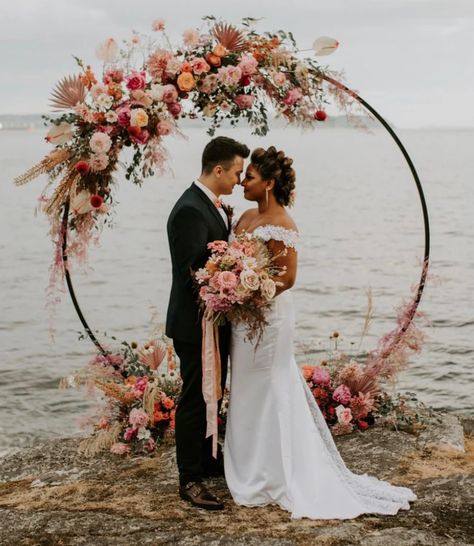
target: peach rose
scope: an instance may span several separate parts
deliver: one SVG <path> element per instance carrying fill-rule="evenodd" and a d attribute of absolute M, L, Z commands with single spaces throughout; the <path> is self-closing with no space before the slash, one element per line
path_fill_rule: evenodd
<path fill-rule="evenodd" d="M 344 406 L 340 405 L 336 407 L 336 413 L 338 420 L 338 421 L 341 425 L 345 426 L 349 425 L 352 419 L 352 414 L 350 408 L 345 408 Z"/>
<path fill-rule="evenodd" d="M 248 269 L 244 269 L 240 276 L 240 280 L 243 287 L 249 290 L 255 291 L 259 288 L 260 284 L 259 278 L 257 274 L 253 271 Z"/>
<path fill-rule="evenodd" d="M 192 73 L 188 72 L 184 72 L 179 75 L 179 76 L 177 80 L 177 83 L 180 90 L 183 91 L 187 92 L 192 90 L 195 86 L 195 81 L 193 76 Z"/>
<path fill-rule="evenodd" d="M 139 108 L 131 111 L 130 125 L 134 127 L 145 127 L 148 123 L 149 119 L 147 114 L 144 109 Z"/>

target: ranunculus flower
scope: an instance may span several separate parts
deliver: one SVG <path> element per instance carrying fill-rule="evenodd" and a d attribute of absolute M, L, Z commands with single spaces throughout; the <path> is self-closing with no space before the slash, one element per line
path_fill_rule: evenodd
<path fill-rule="evenodd" d="M 319 367 L 315 367 L 313 372 L 312 381 L 316 384 L 325 385 L 329 385 L 331 379 L 329 371 L 323 368 Z"/>
<path fill-rule="evenodd" d="M 313 373 L 314 367 L 312 366 L 307 365 L 303 365 L 302 367 L 302 371 L 304 379 L 307 380 L 311 379 Z"/>
<path fill-rule="evenodd" d="M 126 77 L 127 84 L 127 88 L 131 90 L 144 89 L 146 84 L 146 72 L 142 71 L 143 72 L 132 71 L 130 76 Z"/>
<path fill-rule="evenodd" d="M 339 43 L 336 39 L 325 36 L 316 39 L 313 43 L 313 48 L 316 56 L 323 56 L 328 55 L 334 52 L 338 47 Z"/>
<path fill-rule="evenodd" d="M 351 396 L 351 392 L 349 388 L 345 385 L 341 384 L 334 390 L 333 395 L 333 399 L 338 402 L 342 404 L 346 405 L 350 402 Z"/>
<path fill-rule="evenodd" d="M 133 408 L 129 415 L 129 421 L 131 425 L 137 428 L 145 427 L 149 421 L 149 417 L 147 413 L 141 409 Z"/>
<path fill-rule="evenodd" d="M 349 425 L 352 419 L 352 414 L 350 408 L 345 408 L 344 406 L 340 405 L 336 407 L 336 413 L 338 420 L 339 423 L 344 426 Z"/>
<path fill-rule="evenodd" d="M 242 95 L 237 95 L 234 99 L 234 101 L 240 109 L 246 109 L 251 108 L 255 99 L 256 98 L 252 95 L 240 94 Z"/>
<path fill-rule="evenodd" d="M 240 61 L 238 65 L 243 75 L 250 76 L 256 73 L 258 65 L 258 62 L 253 55 L 244 55 Z"/>
<path fill-rule="evenodd" d="M 81 160 L 77 162 L 74 167 L 76 171 L 80 173 L 80 174 L 84 174 L 88 173 L 90 168 L 89 163 L 85 160 Z"/>
<path fill-rule="evenodd" d="M 160 136 L 164 136 L 168 135 L 173 131 L 174 127 L 172 123 L 170 121 L 166 120 L 161 120 L 157 123 L 156 127 L 156 131 Z"/>
<path fill-rule="evenodd" d="M 194 88 L 196 83 L 194 78 L 191 72 L 184 72 L 179 75 L 177 80 L 177 84 L 180 90 L 186 92 L 190 91 Z"/>
<path fill-rule="evenodd" d="M 96 56 L 101 60 L 106 63 L 111 63 L 117 60 L 119 52 L 119 48 L 117 44 L 113 38 L 109 38 L 97 46 L 96 51 Z"/>
<path fill-rule="evenodd" d="M 130 452 L 130 446 L 122 442 L 116 442 L 111 446 L 110 451 L 112 453 L 120 455 L 125 454 Z"/>
<path fill-rule="evenodd" d="M 240 275 L 240 280 L 243 287 L 249 290 L 254 291 L 258 289 L 260 285 L 260 281 L 258 275 L 253 271 L 249 269 L 244 269 Z"/>
<path fill-rule="evenodd" d="M 145 127 L 148 123 L 149 120 L 148 115 L 145 110 L 141 108 L 136 108 L 138 109 L 133 109 L 131 112 L 130 121 L 130 125 L 134 127 Z"/>
<path fill-rule="evenodd" d="M 100 154 L 93 154 L 90 158 L 90 166 L 91 170 L 95 172 L 99 172 L 103 170 L 107 167 L 109 163 L 109 159 L 107 155 L 107 154 L 102 153 Z"/>
<path fill-rule="evenodd" d="M 358 422 L 357 420 L 357 425 L 360 430 L 366 430 L 369 428 L 369 424 L 366 421 L 360 420 Z"/>
<path fill-rule="evenodd" d="M 48 132 L 46 137 L 46 141 L 51 144 L 57 145 L 61 145 L 65 143 L 72 138 L 73 134 L 72 125 L 64 121 L 57 125 L 53 125 Z"/>
<path fill-rule="evenodd" d="M 111 138 L 106 134 L 102 132 L 97 132 L 92 135 L 89 142 L 91 150 L 95 153 L 106 153 L 110 150 L 112 143 Z"/>
<path fill-rule="evenodd" d="M 325 121 L 327 118 L 327 114 L 325 111 L 321 110 L 317 110 L 314 114 L 314 118 L 319 121 Z"/>
<path fill-rule="evenodd" d="M 175 117 L 179 116 L 179 115 L 181 112 L 181 106 L 179 103 L 175 102 L 173 103 L 169 103 L 168 105 L 168 109 L 171 114 Z"/>
<path fill-rule="evenodd" d="M 275 295 L 276 291 L 276 287 L 275 282 L 271 279 L 265 279 L 261 284 L 261 292 L 263 297 L 268 301 L 272 299 Z"/>
<path fill-rule="evenodd" d="M 168 85 L 163 86 L 162 93 L 162 100 L 167 103 L 175 103 L 178 97 L 178 92 L 175 86 L 171 84 L 166 84 Z"/>
<path fill-rule="evenodd" d="M 181 65 L 180 70 L 183 74 L 183 72 L 187 72 L 191 73 L 193 70 L 192 66 L 190 62 L 186 61 Z"/>
<path fill-rule="evenodd" d="M 105 118 L 108 123 L 114 123 L 118 121 L 118 116 L 116 112 L 112 110 L 110 111 L 109 111 L 105 114 Z"/>

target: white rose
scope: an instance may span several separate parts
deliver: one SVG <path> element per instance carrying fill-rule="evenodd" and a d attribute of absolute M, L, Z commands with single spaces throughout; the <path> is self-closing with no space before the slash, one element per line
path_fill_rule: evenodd
<path fill-rule="evenodd" d="M 152 100 L 156 101 L 157 102 L 161 102 L 163 99 L 163 87 L 165 86 L 158 84 L 153 84 L 148 92 L 148 94 Z"/>
<path fill-rule="evenodd" d="M 100 94 L 96 100 L 96 103 L 100 109 L 108 110 L 112 105 L 113 101 L 113 97 L 107 94 Z"/>
<path fill-rule="evenodd" d="M 106 153 L 111 149 L 112 142 L 111 138 L 105 133 L 97 132 L 92 135 L 90 142 L 90 146 L 91 150 L 95 153 Z"/>
<path fill-rule="evenodd" d="M 271 300 L 275 295 L 276 291 L 276 287 L 275 282 L 271 279 L 266 279 L 261 283 L 261 287 L 260 287 L 262 295 L 267 301 Z"/>
<path fill-rule="evenodd" d="M 259 278 L 257 274 L 253 271 L 249 269 L 244 269 L 240 275 L 240 280 L 243 287 L 249 290 L 255 291 L 259 288 L 260 284 Z"/>

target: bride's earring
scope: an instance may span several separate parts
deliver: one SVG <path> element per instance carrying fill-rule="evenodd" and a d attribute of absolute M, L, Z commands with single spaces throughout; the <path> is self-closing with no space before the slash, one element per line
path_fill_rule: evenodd
<path fill-rule="evenodd" d="M 268 192 L 269 190 L 267 186 L 266 191 L 266 208 L 268 208 Z"/>

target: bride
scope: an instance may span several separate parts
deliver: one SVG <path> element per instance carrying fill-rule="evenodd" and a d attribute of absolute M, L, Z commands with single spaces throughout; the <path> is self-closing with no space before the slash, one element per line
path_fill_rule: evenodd
<path fill-rule="evenodd" d="M 224 447 L 225 477 L 233 499 L 238 505 L 255 506 L 275 504 L 291 513 L 292 518 L 349 519 L 365 513 L 396 514 L 399 509 L 409 509 L 409 503 L 417 498 L 410 489 L 396 486 L 369 476 L 353 474 L 344 464 L 316 402 L 300 372 L 293 355 L 294 308 L 291 290 L 296 277 L 298 237 L 296 225 L 286 210 L 295 186 L 295 173 L 292 167 L 292 160 L 273 147 L 267 149 L 257 148 L 253 153 L 242 184 L 246 200 L 257 202 L 258 208 L 246 210 L 234 227 L 234 234 L 250 232 L 266 240 L 272 254 L 287 253 L 278 258 L 278 265 L 286 267 L 286 274 L 278 279 L 282 283 L 267 313 L 268 324 L 258 346 L 246 340 L 245 325 L 232 324 L 231 357 L 231 392 Z"/>

